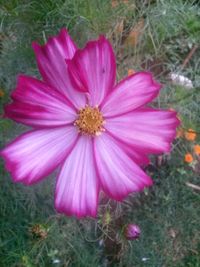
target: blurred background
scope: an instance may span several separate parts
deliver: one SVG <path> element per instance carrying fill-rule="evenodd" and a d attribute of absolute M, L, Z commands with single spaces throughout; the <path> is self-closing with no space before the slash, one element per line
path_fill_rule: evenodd
<path fill-rule="evenodd" d="M 77 220 L 56 213 L 53 207 L 54 186 L 56 173 L 39 184 L 29 187 L 13 183 L 5 169 L 1 158 L 0 165 L 0 267 L 50 267 L 54 266 L 95 267 L 117 266 L 126 267 L 200 267 L 200 261 L 200 143 L 200 2 L 189 0 L 56 0 L 0 0 L 0 143 L 2 147 L 27 128 L 3 118 L 3 105 L 10 101 L 10 93 L 15 87 L 18 74 L 23 73 L 40 78 L 31 46 L 32 40 L 44 44 L 50 36 L 58 34 L 61 27 L 66 27 L 79 47 L 84 47 L 88 40 L 98 38 L 99 34 L 105 34 L 112 44 L 116 55 L 118 80 L 139 70 L 150 70 L 158 81 L 164 85 L 161 94 L 153 104 L 153 106 L 177 110 L 181 123 L 170 154 L 151 157 L 151 164 L 145 168 L 154 180 L 154 186 L 142 193 L 131 195 L 123 202 L 106 201 L 100 205 L 98 218 Z M 124 231 L 128 223 L 137 224 L 142 232 L 137 240 L 128 241 L 124 235 Z"/>

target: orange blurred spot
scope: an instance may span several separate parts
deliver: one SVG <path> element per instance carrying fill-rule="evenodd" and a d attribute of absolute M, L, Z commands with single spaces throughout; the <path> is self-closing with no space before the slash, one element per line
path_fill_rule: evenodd
<path fill-rule="evenodd" d="M 187 133 L 186 131 L 185 134 L 185 138 L 190 141 L 194 141 L 196 138 L 196 134 L 194 130 L 192 129 L 188 129 Z"/>
<path fill-rule="evenodd" d="M 5 95 L 4 91 L 0 89 L 0 98 L 4 96 Z"/>
<path fill-rule="evenodd" d="M 177 128 L 176 137 L 176 138 L 180 138 L 184 136 L 184 132 L 182 128 L 178 129 Z"/>
<path fill-rule="evenodd" d="M 194 146 L 194 150 L 195 154 L 200 155 L 200 144 L 199 146 L 198 144 Z"/>
<path fill-rule="evenodd" d="M 128 76 L 129 76 L 135 73 L 136 72 L 132 69 L 129 69 L 128 72 Z"/>
<path fill-rule="evenodd" d="M 184 161 L 187 163 L 191 163 L 193 161 L 193 157 L 190 153 L 186 153 L 188 154 L 185 154 Z"/>
<path fill-rule="evenodd" d="M 125 44 L 128 46 L 136 46 L 138 44 L 139 40 L 139 39 L 143 33 L 144 32 L 144 28 L 145 24 L 144 18 L 141 18 L 132 28 L 130 31 L 130 32 L 125 40 Z"/>
<path fill-rule="evenodd" d="M 112 0 L 111 3 L 111 4 L 113 8 L 118 6 L 118 5 L 122 3 L 125 4 L 129 4 L 129 0 L 120 0 L 122 1 L 118 0 L 119 1 L 115 0 Z"/>

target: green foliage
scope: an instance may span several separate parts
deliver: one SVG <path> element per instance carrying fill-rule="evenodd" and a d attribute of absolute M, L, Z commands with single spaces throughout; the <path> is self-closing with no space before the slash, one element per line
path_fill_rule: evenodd
<path fill-rule="evenodd" d="M 199 37 L 200 25 L 199 21 L 200 7 L 197 1 L 170 0 L 144 1 L 114 1 L 118 3 L 113 8 L 110 0 L 46 0 L 42 1 L 10 0 L 1 2 L 0 16 L 0 88 L 5 94 L 0 99 L 0 112 L 3 113 L 3 105 L 9 102 L 9 95 L 15 86 L 18 73 L 24 73 L 35 76 L 39 76 L 30 42 L 35 40 L 44 44 L 49 36 L 57 34 L 61 27 L 67 27 L 70 33 L 79 46 L 83 47 L 88 39 L 95 38 L 102 33 L 106 34 L 112 43 L 116 52 L 118 68 L 118 78 L 122 78 L 131 67 L 135 70 L 148 69 L 165 85 L 158 100 L 153 104 L 158 107 L 177 109 L 184 129 L 192 128 L 197 131 L 197 141 L 189 142 L 184 139 L 176 139 L 171 154 L 163 157 L 162 165 L 157 164 L 158 157 L 152 157 L 152 165 L 147 170 L 154 179 L 155 183 L 153 187 L 140 194 L 128 197 L 123 203 L 117 204 L 111 201 L 101 206 L 97 220 L 85 219 L 80 221 L 57 214 L 53 208 L 54 182 L 56 174 L 39 184 L 29 187 L 12 183 L 4 168 L 2 160 L 0 164 L 0 267 L 47 267 L 56 266 L 93 267 L 98 266 L 141 267 L 146 266 L 159 267 L 163 266 L 186 267 L 199 267 L 200 263 L 199 202 L 199 193 L 186 185 L 187 182 L 199 184 L 199 165 L 187 165 L 183 162 L 185 153 L 192 152 L 193 145 L 200 142 L 200 90 L 200 53 L 199 48 L 183 69 L 182 64 L 194 45 L 199 45 Z M 26 129 L 8 120 L 0 120 L 0 143 L 2 147 L 18 134 Z M 126 241 L 123 236 L 124 225 L 132 222 L 138 224 L 142 230 L 141 238 L 136 241 Z M 175 72 L 185 76 L 192 80 L 194 88 L 189 90 L 182 85 L 174 85 L 169 79 L 169 72 Z M 134 43 L 127 45 L 126 39 L 132 31 L 138 38 Z M 134 27 L 140 19 L 145 20 L 141 32 L 134 31 Z M 121 32 L 116 30 L 116 26 L 123 21 L 123 28 Z"/>

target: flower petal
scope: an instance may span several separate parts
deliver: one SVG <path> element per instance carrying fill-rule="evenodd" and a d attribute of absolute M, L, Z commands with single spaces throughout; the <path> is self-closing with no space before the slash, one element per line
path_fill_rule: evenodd
<path fill-rule="evenodd" d="M 49 175 L 64 159 L 74 143 L 77 137 L 77 132 L 73 126 L 69 127 L 58 127 L 54 129 L 48 129 L 31 131 L 22 135 L 15 140 L 4 149 L 0 154 L 5 160 L 6 164 L 6 168 L 10 171 L 14 181 L 17 182 L 21 182 L 28 185 L 35 183 L 39 181 L 44 177 Z"/>
<path fill-rule="evenodd" d="M 130 193 L 133 192 L 137 192 L 145 188 L 143 187 L 152 185 L 152 181 L 135 163 L 123 150 L 119 145 L 117 145 L 114 139 L 106 133 L 104 133 L 94 140 L 94 148 L 97 167 L 100 181 L 100 185 L 106 194 L 115 199 L 120 201 Z"/>
<path fill-rule="evenodd" d="M 23 123 L 27 125 L 34 126 L 50 127 L 54 126 L 65 125 L 73 122 L 77 116 L 75 110 L 64 96 L 60 94 L 60 93 L 39 80 L 21 75 L 18 80 L 17 88 L 12 94 L 13 102 L 5 107 L 5 115 L 10 118 L 18 122 Z"/>
<path fill-rule="evenodd" d="M 161 85 L 154 81 L 152 77 L 151 73 L 143 72 L 139 72 L 132 75 L 123 80 L 118 84 L 116 86 L 112 93 L 106 98 L 102 104 L 101 109 L 105 117 L 119 116 L 120 115 L 129 112 L 138 108 L 145 105 L 151 101 L 158 95 Z"/>
<path fill-rule="evenodd" d="M 73 215 L 80 217 L 91 216 L 96 217 L 99 188 L 98 181 L 94 165 L 94 160 L 92 142 L 92 138 L 83 135 L 79 137 L 78 141 L 70 154 L 63 165 L 61 171 L 57 180 L 56 189 L 55 206 L 58 211 L 65 214 L 70 216 Z"/>
<path fill-rule="evenodd" d="M 140 150 L 132 146 L 129 146 L 131 145 L 124 142 L 119 138 L 116 137 L 116 135 L 112 135 L 111 131 L 109 134 L 114 137 L 119 146 L 123 149 L 134 162 L 139 165 L 144 166 L 148 165 L 150 162 L 150 161 L 147 155 L 142 153 Z"/>
<path fill-rule="evenodd" d="M 116 74 L 116 68 L 115 57 L 111 46 L 109 42 L 102 35 L 97 41 L 92 41 L 87 43 L 86 47 L 82 50 L 78 50 L 75 54 L 72 60 L 67 61 L 69 68 L 69 74 L 71 75 L 71 79 L 74 85 L 79 90 L 83 92 L 89 92 L 90 96 L 90 105 L 95 106 L 100 104 L 104 98 L 113 88 L 115 82 Z"/>
<path fill-rule="evenodd" d="M 158 110 L 150 108 L 142 108 L 126 114 L 121 116 L 107 119 L 105 127 L 112 135 L 116 137 L 133 149 L 139 150 L 141 154 L 151 153 L 155 153 L 168 152 L 170 149 L 170 144 L 176 136 L 176 128 L 179 124 L 179 121 L 176 116 L 176 112 L 172 111 L 166 111 Z"/>
<path fill-rule="evenodd" d="M 73 57 L 76 50 L 76 46 L 67 32 L 66 29 L 62 28 L 58 36 L 53 37 L 49 38 L 46 44 L 42 46 L 39 45 L 35 42 L 33 42 L 33 47 L 36 57 L 39 69 L 44 81 L 48 83 L 52 87 L 53 87 L 59 91 L 64 95 L 67 96 L 70 101 L 77 107 L 84 106 L 86 99 L 84 95 L 79 93 L 78 91 L 74 90 L 69 79 L 68 70 L 66 62 L 66 59 L 70 59 Z"/>

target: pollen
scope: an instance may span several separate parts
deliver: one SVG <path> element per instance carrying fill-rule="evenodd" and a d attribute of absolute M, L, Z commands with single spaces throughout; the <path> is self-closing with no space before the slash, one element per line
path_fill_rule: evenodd
<path fill-rule="evenodd" d="M 104 131 L 103 124 L 104 124 L 104 120 L 102 115 L 98 107 L 94 107 L 86 106 L 85 107 L 79 110 L 78 113 L 78 117 L 74 124 L 82 134 L 93 135 L 97 135 L 101 134 L 102 131 Z"/>

